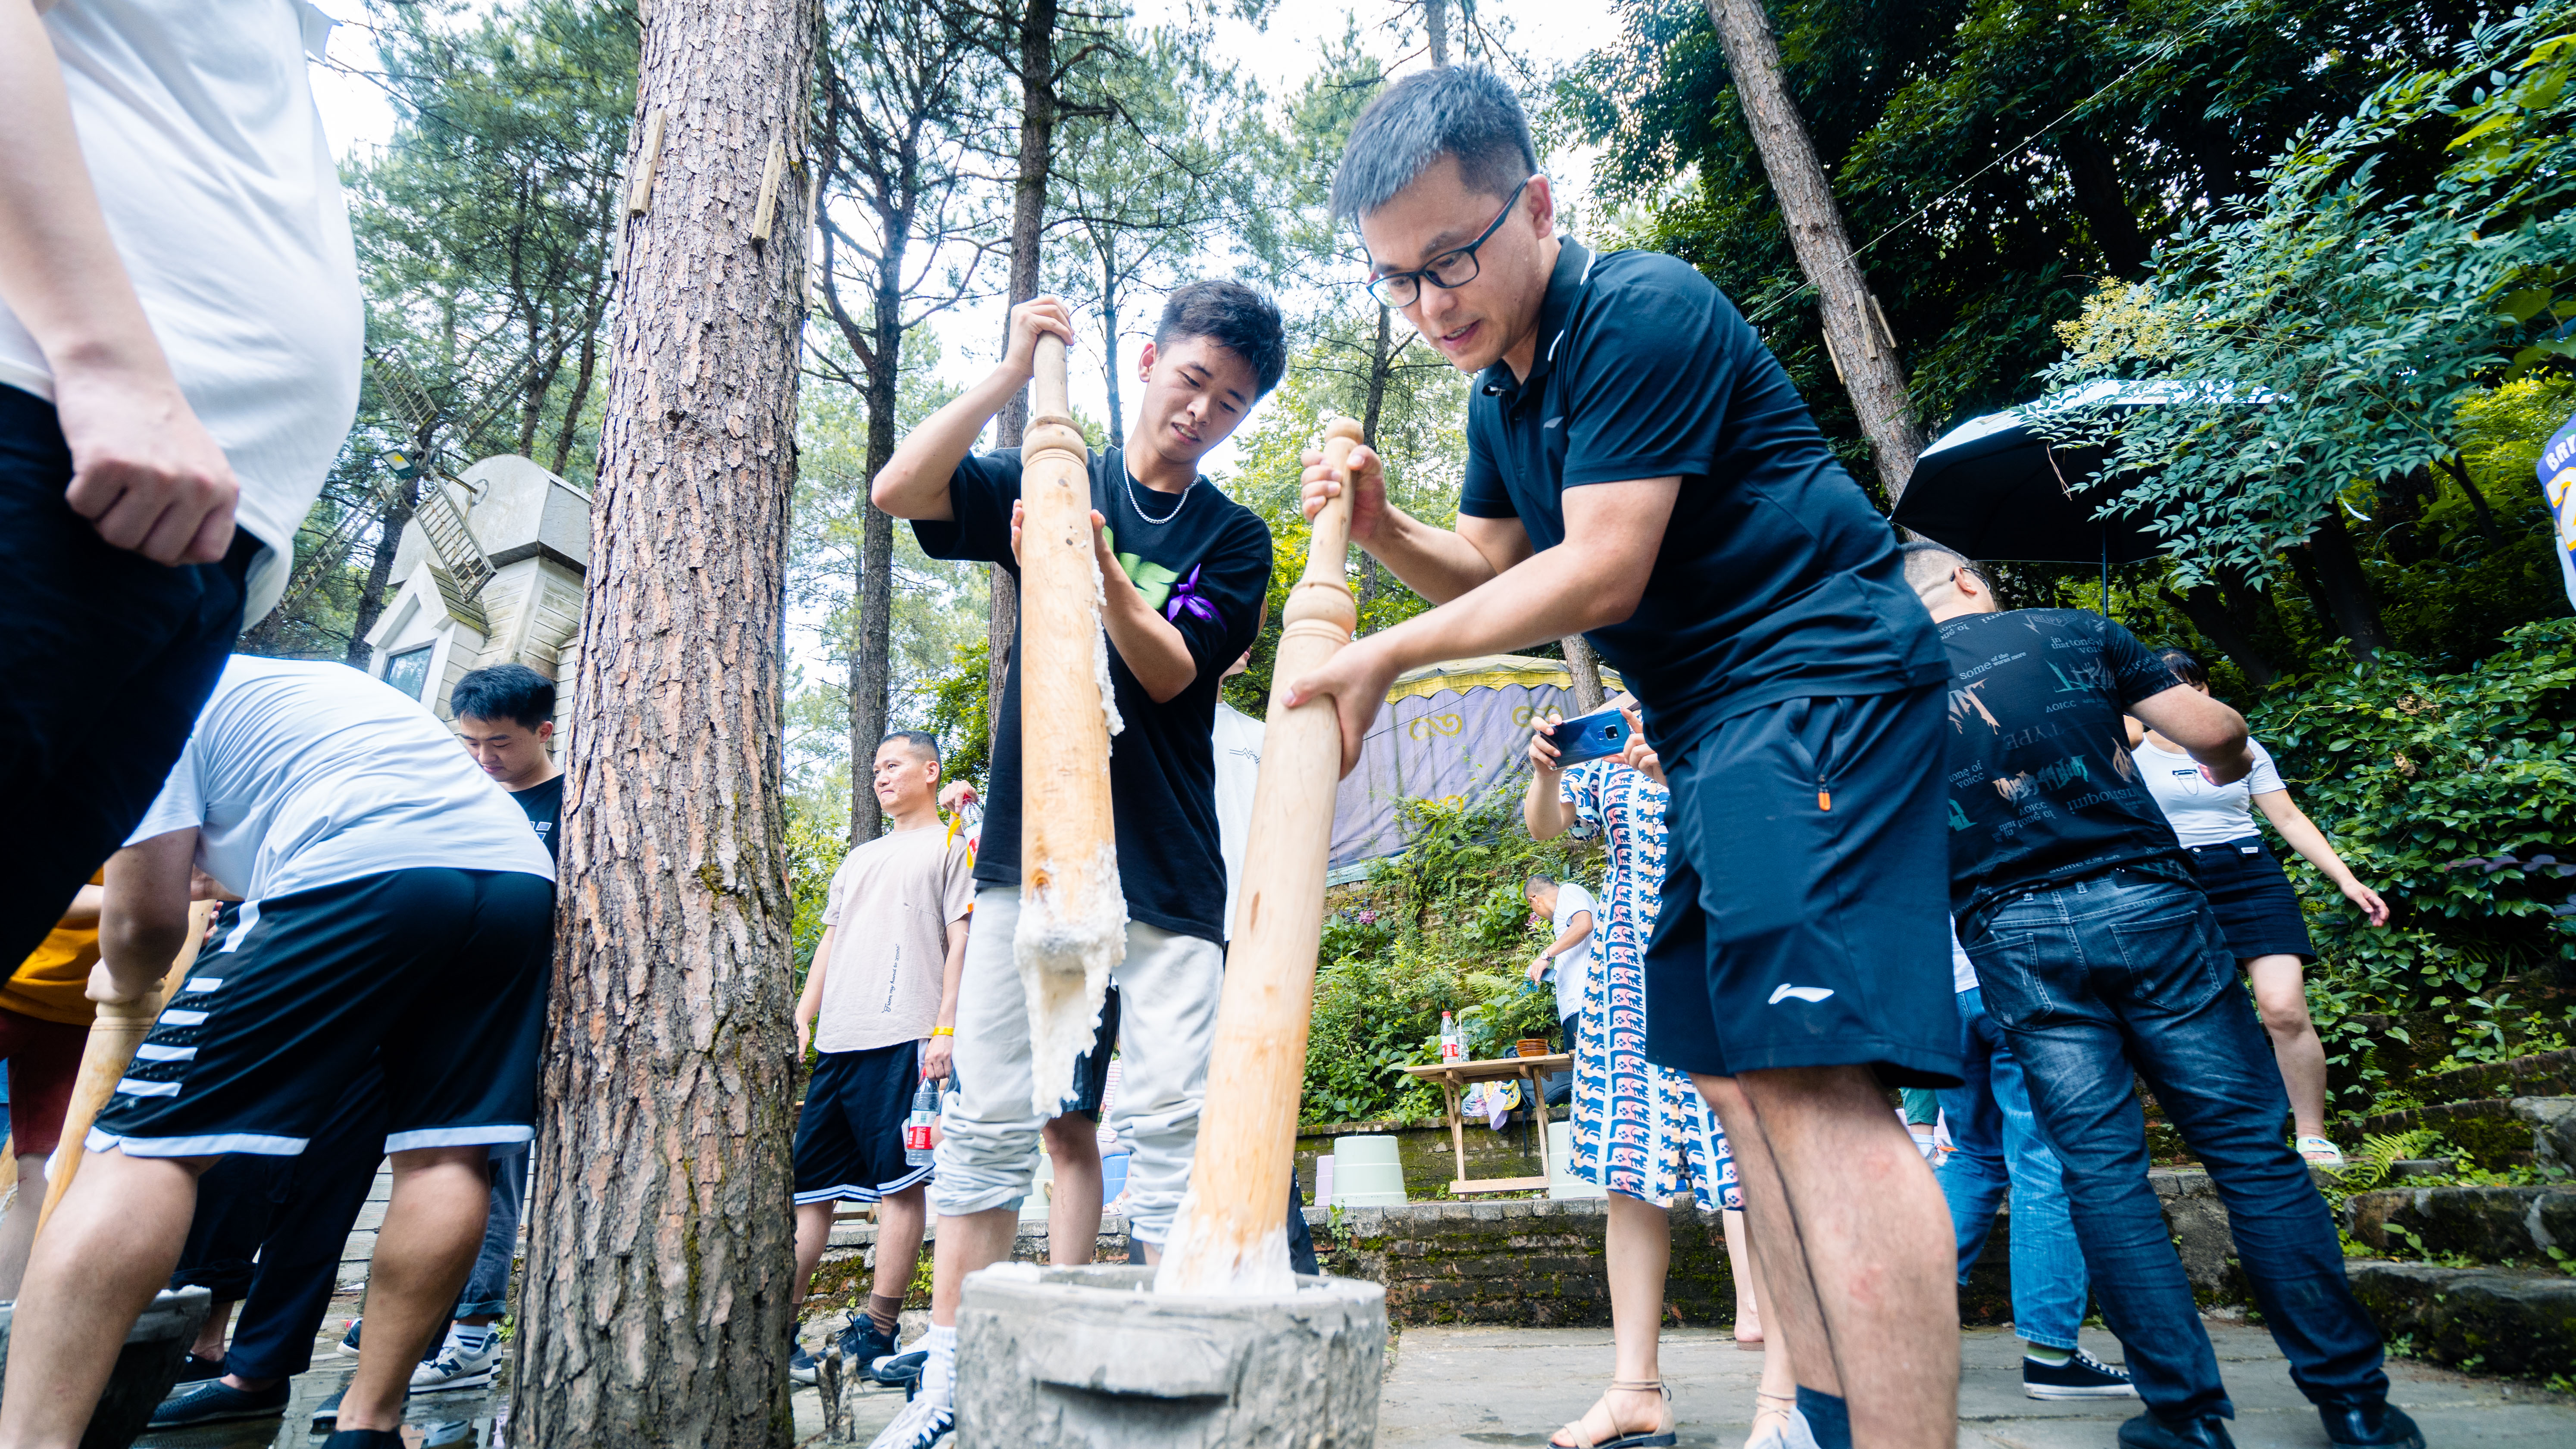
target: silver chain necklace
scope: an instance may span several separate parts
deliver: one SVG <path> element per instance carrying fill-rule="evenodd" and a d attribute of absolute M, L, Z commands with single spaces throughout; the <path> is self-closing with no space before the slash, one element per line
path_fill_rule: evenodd
<path fill-rule="evenodd" d="M 1170 512 L 1159 518 L 1147 513 L 1142 507 L 1135 490 L 1132 473 L 1122 467 L 1122 477 L 1125 482 L 1132 509 L 1139 517 L 1150 524 L 1161 525 L 1171 522 L 1185 506 L 1196 478 L 1180 492 L 1179 501 Z"/>

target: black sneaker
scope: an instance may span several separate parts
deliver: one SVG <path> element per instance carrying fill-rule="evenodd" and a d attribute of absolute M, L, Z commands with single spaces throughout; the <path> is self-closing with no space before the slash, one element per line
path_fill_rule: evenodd
<path fill-rule="evenodd" d="M 335 1433 L 337 1415 L 346 1391 L 345 1387 L 331 1395 L 313 1409 L 309 1429 L 310 1433 L 319 1435 Z"/>
<path fill-rule="evenodd" d="M 234 1388 L 215 1379 L 198 1383 L 172 1393 L 159 1404 L 148 1426 L 157 1429 L 282 1416 L 291 1396 L 291 1383 L 283 1378 L 266 1389 L 255 1391 Z"/>
<path fill-rule="evenodd" d="M 2064 1400 L 2139 1396 L 2124 1368 L 2106 1365 L 2079 1348 L 2072 1351 L 2067 1363 L 2053 1365 L 2025 1356 L 2022 1367 L 2025 1397 L 2038 1400 Z"/>
<path fill-rule="evenodd" d="M 2118 1443 L 2126 1449 L 2235 1449 L 2222 1417 L 2215 1415 L 2186 1420 L 2165 1420 L 2148 1411 L 2123 1422 L 2117 1433 Z"/>
<path fill-rule="evenodd" d="M 2426 1443 L 2416 1423 L 2402 1410 L 2382 1399 L 2368 1404 L 2318 1406 L 2330 1442 L 2340 1449 L 2422 1449 Z"/>
<path fill-rule="evenodd" d="M 798 1385 L 816 1385 L 819 1377 L 819 1368 L 816 1360 L 802 1344 L 793 1345 L 789 1366 L 791 1380 Z"/>
<path fill-rule="evenodd" d="M 332 1431 L 320 1449 L 407 1449 L 402 1434 L 392 1430 L 353 1429 Z"/>
<path fill-rule="evenodd" d="M 896 1352 L 896 1332 L 878 1330 L 871 1315 L 862 1312 L 852 1314 L 839 1339 L 845 1363 L 863 1367 Z"/>
<path fill-rule="evenodd" d="M 349 1323 L 337 1351 L 341 1356 L 352 1357 L 359 1356 L 361 1345 L 361 1319 L 353 1318 Z"/>
<path fill-rule="evenodd" d="M 927 1349 L 914 1349 L 878 1358 L 862 1370 L 864 1376 L 883 1386 L 918 1386 L 928 1355 Z"/>
<path fill-rule="evenodd" d="M 174 1383 L 183 1385 L 221 1378 L 226 1372 L 224 1358 L 207 1359 L 190 1353 L 184 1359 Z"/>

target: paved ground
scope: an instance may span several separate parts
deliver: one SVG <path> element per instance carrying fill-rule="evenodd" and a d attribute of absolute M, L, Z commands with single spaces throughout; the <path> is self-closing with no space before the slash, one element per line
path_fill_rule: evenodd
<path fill-rule="evenodd" d="M 1381 1403 L 1380 1449 L 1458 1449 L 1542 1445 L 1555 1427 L 1583 1411 L 1608 1373 L 1608 1330 L 1410 1329 L 1403 1333 Z M 2046 1404 L 2021 1397 L 2017 1342 L 1998 1329 L 1963 1333 L 1961 1449 L 2112 1449 L 2118 1422 L 2136 1411 L 2134 1403 Z M 2421 1422 L 2434 1449 L 2468 1446 L 2567 1446 L 2576 1443 L 2576 1400 L 2400 1361 L 2391 1364 L 2396 1400 Z M 1676 1392 L 1684 1447 L 1735 1449 L 1747 1434 L 1760 1357 L 1718 1330 L 1670 1330 L 1664 1338 L 1664 1369 Z M 2263 1331 L 2214 1322 L 2210 1327 L 2239 1410 L 2232 1434 L 2242 1449 L 2325 1449 L 2323 1433 Z M 324 1357 L 298 1384 L 289 1418 L 148 1435 L 138 1442 L 149 1449 L 310 1449 L 305 1427 L 311 1408 L 344 1382 L 351 1360 Z M 406 1417 L 423 1445 L 502 1446 L 494 1424 L 506 1401 L 497 1393 L 462 1393 L 415 1399 Z M 899 1392 L 871 1390 L 858 1397 L 855 1443 L 865 1443 L 901 1406 Z M 810 1389 L 795 1395 L 799 1443 L 821 1443 L 820 1405 Z M 2116 1359 L 2116 1342 L 2088 1331 L 2087 1347 Z"/>
<path fill-rule="evenodd" d="M 1588 1406 L 1609 1374 L 1609 1330 L 1461 1328 L 1406 1330 L 1381 1401 L 1380 1449 L 1463 1449 L 1467 1446 L 1537 1446 Z M 2134 1401 L 2044 1404 L 2020 1394 L 2017 1342 L 2001 1329 L 1963 1332 L 1960 1445 L 1965 1449 L 2112 1449 L 2118 1422 L 2138 1411 Z M 2576 1445 L 2576 1400 L 2393 1360 L 2394 1399 L 2419 1420 L 2433 1449 L 2470 1445 Z M 1760 1364 L 1759 1350 L 1740 1350 L 1722 1330 L 1666 1330 L 1662 1351 L 1665 1379 L 1674 1387 L 1681 1445 L 1733 1449 L 1747 1436 Z M 2321 1424 L 2291 1383 L 2267 1333 L 2238 1325 L 2209 1325 L 2239 1414 L 2232 1433 L 2241 1449 L 2326 1449 Z M 2103 1359 L 2118 1361 L 2118 1345 L 2110 1336 L 2088 1329 L 2085 1345 Z"/>

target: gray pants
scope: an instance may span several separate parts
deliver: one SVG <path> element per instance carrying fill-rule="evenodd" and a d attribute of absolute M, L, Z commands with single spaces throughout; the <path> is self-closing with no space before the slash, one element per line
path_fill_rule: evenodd
<path fill-rule="evenodd" d="M 1113 975 L 1121 993 L 1122 1079 L 1110 1102 L 1106 1123 L 1132 1150 L 1126 1188 L 1130 1229 L 1137 1239 L 1159 1246 L 1167 1236 L 1191 1169 L 1223 974 L 1223 950 L 1215 943 L 1131 921 L 1124 960 Z M 939 1214 L 953 1216 L 1018 1206 L 1032 1186 L 1045 1118 L 1032 1110 L 1033 1077 L 1025 999 L 1011 944 L 1021 901 L 1017 887 L 979 885 L 962 975 L 955 1046 L 958 1090 L 945 1104 L 930 1197 Z"/>

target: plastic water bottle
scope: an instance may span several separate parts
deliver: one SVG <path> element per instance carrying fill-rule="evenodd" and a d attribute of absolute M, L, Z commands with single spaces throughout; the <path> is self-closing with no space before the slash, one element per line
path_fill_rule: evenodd
<path fill-rule="evenodd" d="M 938 1114 L 937 1094 L 932 1082 L 925 1076 L 918 1085 L 904 1129 L 905 1162 L 910 1166 L 925 1166 L 933 1163 L 934 1153 L 932 1137 L 934 1123 Z"/>
<path fill-rule="evenodd" d="M 1439 1036 L 1440 1059 L 1445 1064 L 1465 1061 L 1466 1056 L 1463 1037 L 1450 1012 L 1444 1011 L 1441 1018 Z"/>

